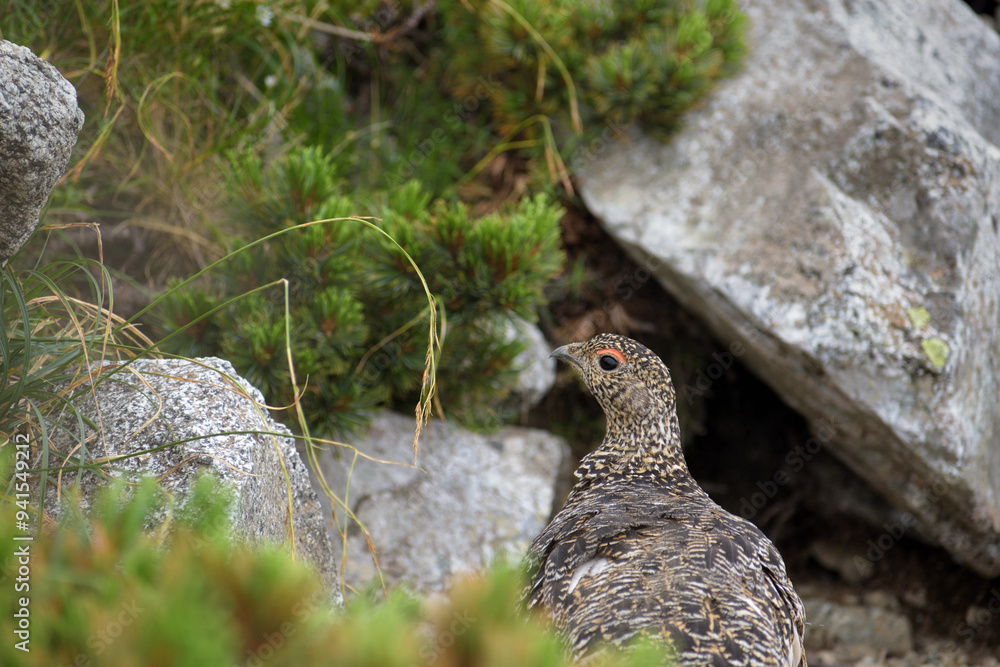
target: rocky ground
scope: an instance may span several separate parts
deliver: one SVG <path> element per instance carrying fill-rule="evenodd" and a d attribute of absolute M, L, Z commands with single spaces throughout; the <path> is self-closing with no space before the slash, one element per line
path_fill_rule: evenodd
<path fill-rule="evenodd" d="M 568 253 L 579 260 L 585 280 L 554 296 L 547 333 L 552 341 L 578 340 L 599 331 L 614 331 L 640 339 L 658 351 L 673 372 L 688 461 L 693 474 L 721 505 L 756 522 L 779 546 L 807 608 L 809 664 L 827 667 L 854 665 L 1000 665 L 1000 579 L 986 580 L 955 563 L 948 554 L 921 541 L 918 528 L 886 504 L 880 496 L 824 450 L 811 453 L 800 446 L 812 437 L 803 420 L 739 363 L 645 273 L 624 256 L 585 211 L 576 211 L 564 220 Z M 603 436 L 599 408 L 568 374 L 560 376 L 557 387 L 531 416 L 532 425 L 553 428 L 552 415 L 559 414 L 563 432 L 580 457 Z"/>

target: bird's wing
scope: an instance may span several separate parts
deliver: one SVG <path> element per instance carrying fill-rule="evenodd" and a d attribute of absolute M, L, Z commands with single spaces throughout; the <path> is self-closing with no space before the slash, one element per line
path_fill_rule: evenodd
<path fill-rule="evenodd" d="M 734 633 L 742 632 L 751 642 L 748 648 L 754 656 L 750 663 L 759 664 L 765 659 L 783 667 L 805 667 L 805 656 L 802 642 L 804 634 L 804 608 L 787 575 L 782 558 L 772 542 L 751 522 L 725 512 L 720 508 L 703 521 L 714 524 L 708 534 L 708 547 L 706 565 L 714 574 L 728 571 L 729 590 L 734 592 L 728 625 Z M 727 577 L 717 574 L 720 584 Z M 738 576 L 742 585 L 735 583 Z"/>
<path fill-rule="evenodd" d="M 805 614 L 803 603 L 795 591 L 786 573 L 783 561 L 774 546 L 768 542 L 768 554 L 762 561 L 762 571 L 773 594 L 768 597 L 776 612 L 776 617 L 782 620 L 780 631 L 782 640 L 786 645 L 789 667 L 806 667 L 806 658 L 804 646 Z"/>
<path fill-rule="evenodd" d="M 601 504 L 587 503 L 588 511 L 578 511 L 579 504 L 558 515 L 531 547 L 538 564 L 529 593 L 529 606 L 541 605 L 550 610 L 578 653 L 586 652 L 601 640 L 619 644 L 643 633 L 666 638 L 687 664 L 768 664 L 796 667 L 794 648 L 801 645 L 802 605 L 787 579 L 781 558 L 768 539 L 752 524 L 727 513 L 711 502 L 664 502 L 662 495 L 654 500 L 642 497 L 606 497 Z M 789 657 L 773 663 L 784 651 Z"/>

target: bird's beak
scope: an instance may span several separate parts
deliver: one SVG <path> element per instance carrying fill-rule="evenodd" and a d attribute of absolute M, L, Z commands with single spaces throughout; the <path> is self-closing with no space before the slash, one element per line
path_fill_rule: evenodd
<path fill-rule="evenodd" d="M 562 360 L 572 364 L 578 368 L 582 369 L 582 365 L 580 361 L 573 353 L 578 344 L 568 344 L 555 349 L 551 353 L 548 357 Z"/>

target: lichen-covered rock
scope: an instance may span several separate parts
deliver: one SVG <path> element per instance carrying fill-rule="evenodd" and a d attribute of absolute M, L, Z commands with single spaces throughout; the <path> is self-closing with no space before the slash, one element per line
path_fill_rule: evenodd
<path fill-rule="evenodd" d="M 916 517 L 915 529 L 939 542 L 958 559 L 985 576 L 1000 575 L 1000 325 L 1000 37 L 958 1 L 852 3 L 824 0 L 806 5 L 782 0 L 747 4 L 752 26 L 746 71 L 721 85 L 708 104 L 688 117 L 685 129 L 667 146 L 632 132 L 630 142 L 611 145 L 582 165 L 581 196 L 611 234 L 682 303 L 700 316 L 725 346 L 740 343 L 743 361 L 807 418 L 821 436 L 802 446 L 816 451 L 823 443 L 896 506 Z M 677 377 L 680 392 L 700 390 Z"/>
<path fill-rule="evenodd" d="M 29 49 L 0 39 L 0 261 L 5 261 L 14 255 L 33 233 L 51 191 L 63 174 L 84 121 L 84 113 L 78 108 L 76 90 L 53 66 L 33 54 Z"/>
<path fill-rule="evenodd" d="M 338 575 L 319 501 L 287 428 L 271 420 L 260 392 L 237 374 L 230 363 L 213 357 L 194 360 L 139 360 L 109 376 L 110 366 L 103 367 L 102 379 L 92 391 L 82 387 L 75 402 L 81 414 L 103 428 L 89 442 L 89 460 L 138 454 L 112 463 L 105 470 L 132 478 L 142 475 L 156 477 L 165 489 L 183 498 L 197 474 L 209 471 L 234 491 L 233 534 L 251 543 L 287 543 L 293 531 L 296 555 L 312 563 L 328 587 L 333 601 L 341 601 Z M 104 478 L 85 470 L 79 487 L 85 508 L 101 486 Z M 59 429 L 51 435 L 55 449 L 65 454 L 76 448 L 80 434 Z M 49 488 L 44 509 L 52 517 L 63 511 L 54 489 Z M 75 479 L 75 472 L 62 475 L 66 485 Z M 69 429 L 77 428 L 75 417 L 65 422 Z"/>
<path fill-rule="evenodd" d="M 356 440 L 359 457 L 346 448 L 321 452 L 319 466 L 332 490 L 340 496 L 370 534 L 378 564 L 387 584 L 404 583 L 415 590 L 428 592 L 444 590 L 455 575 L 488 566 L 495 557 L 521 558 L 533 538 L 544 528 L 553 509 L 555 483 L 569 449 L 561 439 L 541 430 L 511 427 L 492 435 L 479 435 L 443 422 L 434 422 L 421 434 L 415 467 L 413 448 L 414 418 L 385 412 L 376 416 L 367 432 Z M 350 586 L 361 588 L 379 581 L 366 540 L 359 527 L 338 508 L 337 517 L 347 526 L 346 561 L 342 562 L 344 581 Z"/>

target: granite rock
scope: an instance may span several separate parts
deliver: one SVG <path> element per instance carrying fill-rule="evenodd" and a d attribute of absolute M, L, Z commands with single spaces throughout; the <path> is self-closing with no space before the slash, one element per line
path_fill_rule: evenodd
<path fill-rule="evenodd" d="M 10 259 L 34 232 L 51 191 L 64 173 L 85 119 L 77 103 L 76 90 L 53 66 L 33 54 L 29 49 L 0 39 L 0 262 Z"/>
<path fill-rule="evenodd" d="M 100 380 L 79 390 L 74 403 L 83 416 L 102 427 L 98 434 L 87 428 L 89 460 L 135 455 L 115 461 L 106 469 L 129 479 L 155 475 L 164 489 L 182 499 L 199 473 L 212 473 L 234 492 L 232 527 L 234 536 L 251 544 L 288 543 L 293 530 L 296 556 L 313 565 L 328 588 L 332 602 L 342 602 L 337 571 L 320 504 L 288 429 L 270 419 L 261 393 L 237 374 L 229 362 L 214 357 L 191 360 L 138 360 L 124 368 L 112 363 L 100 367 Z M 51 434 L 54 449 L 65 454 L 75 449 L 80 441 L 76 418 L 70 418 L 64 428 Z M 84 509 L 104 484 L 104 478 L 85 471 L 79 486 Z M 62 512 L 59 495 L 50 487 L 46 495 L 45 513 L 57 518 Z"/>

